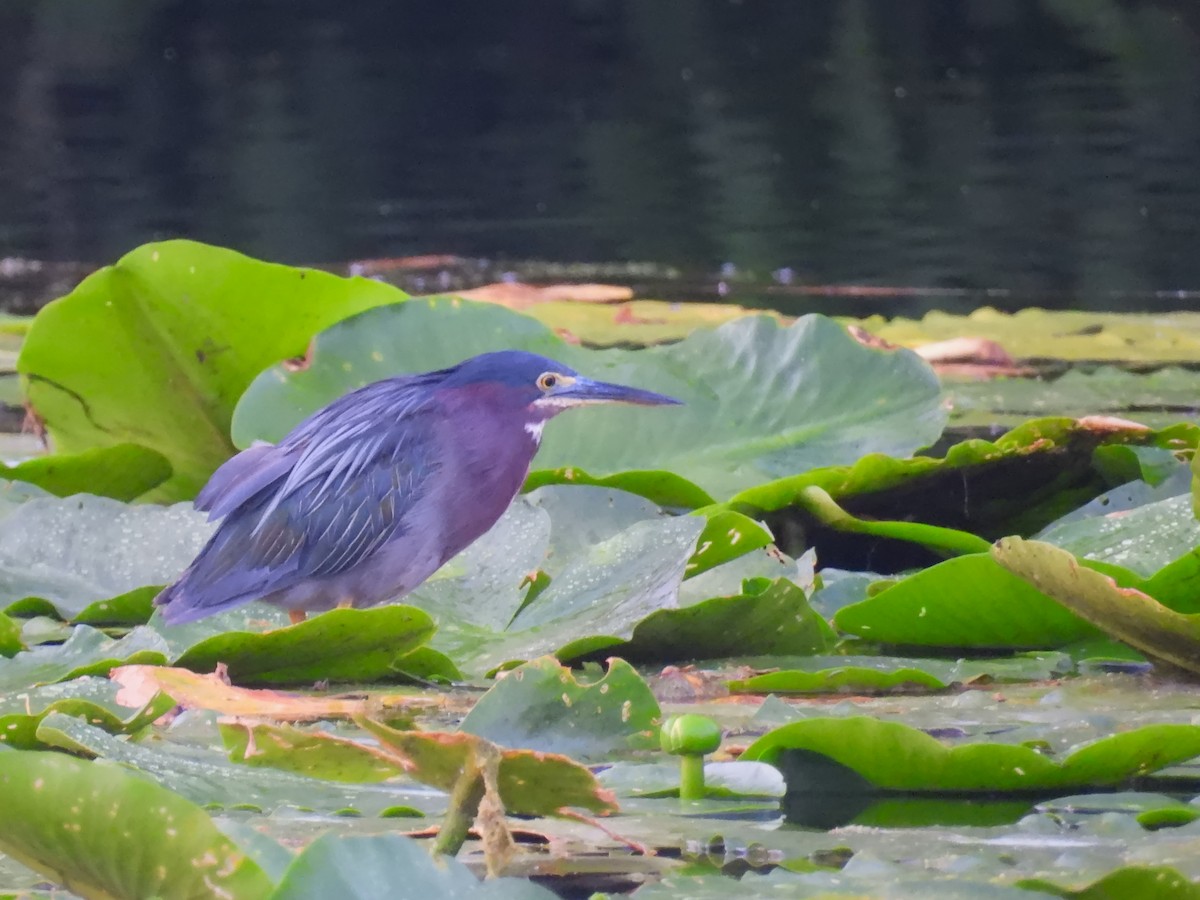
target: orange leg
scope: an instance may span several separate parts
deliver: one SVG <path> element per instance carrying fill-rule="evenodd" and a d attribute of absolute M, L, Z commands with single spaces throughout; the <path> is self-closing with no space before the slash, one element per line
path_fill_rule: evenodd
<path fill-rule="evenodd" d="M 289 619 L 292 625 L 298 624 L 306 620 L 306 612 L 302 610 L 297 610 L 293 609 L 288 611 Z"/>
<path fill-rule="evenodd" d="M 344 597 L 338 602 L 337 607 L 339 609 L 348 609 L 353 608 L 353 599 L 348 597 Z"/>

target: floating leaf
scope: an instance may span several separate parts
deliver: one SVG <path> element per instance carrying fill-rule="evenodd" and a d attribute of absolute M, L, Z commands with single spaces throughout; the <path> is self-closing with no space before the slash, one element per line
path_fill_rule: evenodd
<path fill-rule="evenodd" d="M 258 724 L 222 725 L 222 733 L 232 760 L 254 766 L 269 766 L 331 780 L 351 782 L 380 781 L 402 775 L 445 791 L 452 790 L 458 777 L 478 746 L 488 742 L 467 733 L 448 733 L 400 731 L 369 720 L 359 721 L 380 743 L 367 744 L 321 732 L 306 731 L 289 726 Z M 616 810 L 611 795 L 599 788 L 589 770 L 561 755 L 513 749 L 501 751 L 500 788 L 505 809 L 514 814 L 551 815 L 563 807 L 576 806 L 600 813 Z"/>
<path fill-rule="evenodd" d="M 902 455 L 936 440 L 944 421 L 936 376 L 921 359 L 908 352 L 883 352 L 863 347 L 829 319 L 810 315 L 785 328 L 766 317 L 739 319 L 711 331 L 698 331 L 677 344 L 640 351 L 588 351 L 563 343 L 534 321 L 499 307 L 441 300 L 415 300 L 402 305 L 373 310 L 330 328 L 316 339 L 309 366 L 293 373 L 278 366 L 262 374 L 246 392 L 234 416 L 234 438 L 241 447 L 256 439 L 278 440 L 306 414 L 353 388 L 388 375 L 444 367 L 480 351 L 514 347 L 551 355 L 591 376 L 657 389 L 686 401 L 686 407 L 670 410 L 593 409 L 548 427 L 537 464 L 550 468 L 578 467 L 600 478 L 624 470 L 671 470 L 711 493 L 727 493 L 762 480 L 817 466 L 846 463 L 871 450 Z"/>
<path fill-rule="evenodd" d="M 943 457 L 894 458 L 877 453 L 867 454 L 852 465 L 821 468 L 751 487 L 738 493 L 725 505 L 759 518 L 763 513 L 799 506 L 802 491 L 811 486 L 820 487 L 852 515 L 895 520 L 908 519 L 919 506 L 921 521 L 991 537 L 1040 528 L 1109 487 L 1092 462 L 1096 447 L 1127 444 L 1183 450 L 1196 447 L 1197 430 L 1193 425 L 1156 432 L 1132 423 L 1121 425 L 1106 421 L 1047 418 L 1024 423 L 993 442 L 980 439 L 967 440 L 949 448 Z"/>
<path fill-rule="evenodd" d="M 233 406 L 254 377 L 265 367 L 303 353 L 310 336 L 348 315 L 404 298 L 400 292 L 384 284 L 256 261 L 231 251 L 187 241 L 171 241 L 138 247 L 115 264 L 91 274 L 71 294 L 42 308 L 24 342 L 18 364 L 28 400 L 44 422 L 59 452 L 75 453 L 132 441 L 161 454 L 172 466 L 172 477 L 154 492 L 159 499 L 191 498 L 234 449 L 228 437 Z"/>
<path fill-rule="evenodd" d="M 110 669 L 120 664 L 161 664 L 166 662 L 168 649 L 161 636 L 149 628 L 141 627 L 133 630 L 119 640 L 113 640 L 100 631 L 82 625 L 74 628 L 66 642 L 60 645 L 40 646 L 17 654 L 10 659 L 0 659 L 0 693 L 40 684 L 47 684 L 92 674 L 107 675 Z"/>
<path fill-rule="evenodd" d="M 840 608 L 833 620 L 839 630 L 873 641 L 902 645 L 1009 649 L 1057 647 L 1095 635 L 1095 629 L 1023 579 L 1009 573 L 988 554 L 972 554 L 947 560 L 887 586 L 860 602 Z"/>
<path fill-rule="evenodd" d="M 128 501 L 136 498 L 166 481 L 172 474 L 171 464 L 161 453 L 135 443 L 119 443 L 72 454 L 59 453 L 30 459 L 13 466 L 0 467 L 0 478 L 31 483 L 56 496 L 63 497 L 84 493 Z"/>
<path fill-rule="evenodd" d="M 605 651 L 636 661 L 714 659 L 734 653 L 741 655 L 804 654 L 829 650 L 836 642 L 836 636 L 823 617 L 810 607 L 804 591 L 788 578 L 750 582 L 736 595 L 717 597 L 678 608 L 658 610 L 640 621 L 627 641 L 612 644 Z M 567 659 L 573 655 L 569 645 L 562 652 Z"/>
<path fill-rule="evenodd" d="M 1115 785 L 1200 755 L 1200 726 L 1167 724 L 1146 726 L 1084 744 L 1058 762 L 1026 746 L 972 742 L 951 748 L 922 731 L 903 724 L 864 716 L 843 718 L 813 718 L 791 723 L 768 732 L 748 747 L 741 759 L 774 763 L 786 771 L 795 766 L 796 778 L 789 778 L 789 790 L 799 790 L 807 758 L 815 756 L 847 768 L 875 790 L 922 792 L 1001 792 Z M 820 782 L 806 782 L 806 790 L 821 791 Z"/>
<path fill-rule="evenodd" d="M 123 704 L 117 701 L 115 688 L 105 679 L 83 677 L 69 682 L 11 691 L 0 702 L 0 744 L 19 749 L 42 749 L 43 745 L 36 737 L 38 727 L 47 716 L 56 713 L 80 718 L 111 733 L 134 734 L 169 710 L 172 704 L 170 698 L 149 695 L 137 703 Z"/>
<path fill-rule="evenodd" d="M 59 753 L 28 751 L 0 752 L 0 804 L 6 812 L 0 819 L 0 850 L 77 893 L 89 897 L 222 897 L 228 900 L 257 900 L 268 896 L 273 886 L 262 870 L 218 830 L 206 814 L 190 802 L 157 785 L 128 774 L 119 766 L 77 760 Z"/>
<path fill-rule="evenodd" d="M 1133 865 L 1117 869 L 1086 886 L 1076 889 L 1068 888 L 1046 879 L 1039 878 L 1022 880 L 1016 883 L 1022 888 L 1072 900 L 1117 900 L 1121 898 L 1138 898 L 1142 900 L 1200 900 L 1200 884 L 1187 878 L 1177 869 L 1167 866 Z"/>
<path fill-rule="evenodd" d="M 657 745 L 656 725 L 660 715 L 658 704 L 646 683 L 628 663 L 613 658 L 604 677 L 586 684 L 576 679 L 572 672 L 552 657 L 542 657 L 508 672 L 475 705 L 460 725 L 462 730 L 506 747 L 523 748 L 567 755 L 579 759 L 601 759 L 612 753 L 634 749 L 646 749 Z"/>
<path fill-rule="evenodd" d="M 202 673 L 212 671 L 218 663 L 225 663 L 231 680 L 244 684 L 285 683 L 309 683 L 324 679 L 369 681 L 378 680 L 394 673 L 392 665 L 397 658 L 423 644 L 435 631 L 433 620 L 423 610 L 401 605 L 387 605 L 368 609 L 334 609 L 299 624 L 260 633 L 239 631 L 217 634 L 190 647 L 174 661 L 174 665 Z"/>
<path fill-rule="evenodd" d="M 385 896 L 394 900 L 427 900 L 431 898 L 479 898 L 483 900 L 554 900 L 555 894 L 528 881 L 510 878 L 490 879 L 482 882 L 465 866 L 452 858 L 441 857 L 436 860 L 418 842 L 398 835 L 340 836 L 331 833 L 323 835 L 306 848 L 289 867 L 271 900 L 373 900 Z"/>
<path fill-rule="evenodd" d="M 1073 555 L 1049 544 L 1012 537 L 999 541 L 992 552 L 998 563 L 1098 628 L 1153 657 L 1194 673 L 1200 673 L 1200 614 L 1183 615 L 1167 608 L 1152 597 L 1134 588 L 1121 588 L 1111 577 L 1087 568 Z"/>
<path fill-rule="evenodd" d="M 79 495 L 68 498 L 33 499 L 21 504 L 0 519 L 0 605 L 32 597 L 50 601 L 59 614 L 68 619 L 90 605 L 150 585 L 159 585 L 174 579 L 201 548 L 211 531 L 202 516 L 184 504 L 167 507 L 132 505 L 101 497 Z"/>

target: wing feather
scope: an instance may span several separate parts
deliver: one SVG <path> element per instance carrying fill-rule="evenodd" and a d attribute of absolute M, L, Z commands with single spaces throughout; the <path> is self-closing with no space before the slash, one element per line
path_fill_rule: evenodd
<path fill-rule="evenodd" d="M 440 468 L 432 412 L 412 379 L 395 379 L 370 385 L 328 406 L 300 426 L 279 445 L 255 445 L 225 464 L 200 495 L 211 515 L 226 515 L 215 535 L 178 582 L 164 591 L 155 602 L 167 605 L 164 614 L 169 622 L 182 622 L 284 589 L 309 578 L 333 576 L 350 569 L 406 530 L 405 516 L 429 490 L 431 476 Z"/>

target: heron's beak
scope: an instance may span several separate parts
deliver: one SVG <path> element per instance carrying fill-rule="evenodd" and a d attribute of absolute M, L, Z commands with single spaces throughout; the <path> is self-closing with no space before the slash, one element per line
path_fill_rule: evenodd
<path fill-rule="evenodd" d="M 660 405 L 679 405 L 683 402 L 668 396 L 645 390 L 617 384 L 596 381 L 577 375 L 574 380 L 553 390 L 538 402 L 564 407 L 589 404 L 610 403 L 620 403 L 651 406 Z"/>

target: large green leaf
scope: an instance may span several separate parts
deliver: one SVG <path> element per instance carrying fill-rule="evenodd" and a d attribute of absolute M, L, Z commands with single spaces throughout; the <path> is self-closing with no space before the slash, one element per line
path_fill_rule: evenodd
<path fill-rule="evenodd" d="M 380 283 L 256 261 L 234 252 L 184 240 L 142 246 L 85 279 L 73 292 L 41 310 L 27 336 L 18 363 L 29 402 L 44 421 L 58 451 L 71 453 L 133 441 L 165 456 L 174 474 L 155 494 L 162 499 L 193 497 L 214 469 L 233 452 L 228 430 L 234 405 L 254 377 L 267 366 L 303 353 L 310 337 L 343 317 L 403 298 L 399 291 Z"/>
<path fill-rule="evenodd" d="M 218 663 L 225 663 L 230 678 L 239 683 L 311 683 L 318 680 L 344 681 L 348 680 L 373 681 L 395 674 L 392 664 L 399 657 L 419 647 L 434 633 L 434 623 L 426 613 L 411 606 L 387 605 L 369 609 L 336 609 L 301 623 L 260 633 L 233 631 L 217 634 L 191 646 L 174 661 L 175 665 L 201 672 L 212 671 Z"/>
<path fill-rule="evenodd" d="M 599 478 L 627 469 L 670 469 L 715 494 L 728 493 L 763 480 L 823 465 L 848 463 L 871 451 L 903 456 L 935 441 L 945 420 L 936 376 L 919 358 L 907 352 L 883 352 L 863 347 L 829 319 L 808 315 L 787 328 L 766 317 L 747 318 L 694 334 L 677 344 L 638 351 L 588 351 L 566 344 L 530 319 L 494 306 L 434 299 L 374 310 L 338 324 L 316 338 L 310 364 L 300 372 L 278 366 L 262 374 L 247 391 L 234 415 L 234 438 L 241 447 L 256 439 L 277 440 L 306 414 L 353 388 L 388 375 L 447 366 L 470 354 L 510 346 L 551 355 L 593 376 L 664 391 L 686 401 L 686 408 L 669 410 L 610 408 L 587 410 L 547 429 L 538 465 L 548 467 L 578 466 Z"/>
<path fill-rule="evenodd" d="M 159 786 L 132 775 L 115 765 L 82 761 L 58 753 L 31 751 L 0 752 L 0 850 L 41 872 L 79 896 L 101 900 L 160 897 L 187 898 L 191 900 L 257 900 L 268 896 L 273 887 L 264 872 L 216 828 L 207 815 L 193 804 Z"/>
<path fill-rule="evenodd" d="M 433 859 L 427 849 L 411 839 L 396 835 L 344 837 L 326 834 L 316 840 L 297 857 L 286 872 L 271 900 L 374 900 L 385 897 L 395 900 L 476 900 L 554 900 L 555 894 L 528 881 L 508 878 L 492 879 L 482 882 L 463 864 L 452 858 Z"/>
<path fill-rule="evenodd" d="M 1058 647 L 1096 634 L 1096 630 L 1029 583 L 1003 569 L 988 553 L 961 556 L 932 566 L 880 590 L 863 601 L 843 607 L 834 617 L 835 627 L 868 640 L 901 645 L 1006 649 Z"/>
<path fill-rule="evenodd" d="M 117 687 L 107 679 L 84 677 L 67 682 L 27 688 L 0 696 L 0 744 L 19 749 L 41 749 L 43 745 L 36 737 L 38 727 L 47 716 L 57 713 L 78 717 L 111 733 L 133 733 L 148 725 L 172 707 L 173 701 L 164 695 L 153 696 L 140 708 L 132 710 L 116 702 Z"/>
<path fill-rule="evenodd" d="M 822 791 L 822 782 L 805 782 L 813 756 L 824 758 L 852 771 L 874 790 L 925 792 L 1001 792 L 1115 785 L 1200 755 L 1200 726 L 1167 724 L 1145 726 L 1082 745 L 1057 761 L 1029 747 L 1009 744 L 969 743 L 951 748 L 920 730 L 901 723 L 859 716 L 846 718 L 813 718 L 785 725 L 762 736 L 747 749 L 740 759 L 770 762 L 783 768 L 789 778 L 789 790 Z"/>
<path fill-rule="evenodd" d="M 579 681 L 553 657 L 543 657 L 506 673 L 473 707 L 461 724 L 461 729 L 501 745 L 563 754 L 579 759 L 601 759 L 614 752 L 658 746 L 656 725 L 661 712 L 649 687 L 628 663 L 614 658 L 603 678 L 587 683 Z"/>
<path fill-rule="evenodd" d="M 32 596 L 51 602 L 62 616 L 70 618 L 85 607 L 146 586 L 166 583 L 174 579 L 199 551 L 212 528 L 185 503 L 169 507 L 124 504 L 111 499 L 83 494 L 74 497 L 34 499 L 18 505 L 0 519 L 0 606 Z"/>
<path fill-rule="evenodd" d="M 243 723 L 222 726 L 222 734 L 232 759 L 250 766 L 273 767 L 321 778 L 352 783 L 381 781 L 400 776 L 450 792 L 465 768 L 473 764 L 478 751 L 491 743 L 466 732 L 401 731 L 367 719 L 359 721 L 376 740 L 367 743 L 323 732 L 278 725 Z M 590 770 L 562 755 L 519 749 L 500 750 L 499 790 L 505 809 L 515 814 L 550 815 L 565 807 L 580 807 L 596 812 L 611 812 L 617 808 L 611 794 L 600 788 Z"/>
<path fill-rule="evenodd" d="M 41 684 L 46 684 L 93 674 L 106 675 L 112 667 L 123 664 L 161 664 L 166 662 L 168 649 L 161 636 L 150 628 L 138 627 L 117 641 L 92 627 L 80 625 L 74 628 L 64 644 L 40 646 L 18 653 L 10 659 L 0 658 L 0 693 Z"/>
<path fill-rule="evenodd" d="M 991 551 L 998 563 L 1095 626 L 1151 656 L 1193 673 L 1200 674 L 1200 614 L 1184 615 L 1167 608 L 1152 597 L 1132 587 L 1121 587 L 1112 578 L 1083 566 L 1075 556 L 1050 544 L 1013 537 L 1000 540 Z"/>
<path fill-rule="evenodd" d="M 808 487 L 820 487 L 851 514 L 898 520 L 911 519 L 916 508 L 921 522 L 960 528 L 980 535 L 998 537 L 1020 530 L 1037 530 L 1111 486 L 1093 461 L 1096 448 L 1118 445 L 1147 446 L 1180 451 L 1195 448 L 1200 432 L 1190 425 L 1152 431 L 1138 425 L 1050 417 L 1026 422 L 994 441 L 971 439 L 951 446 L 942 457 L 894 458 L 880 454 L 865 455 L 852 465 L 821 468 L 751 487 L 735 495 L 727 505 L 753 515 L 802 505 L 801 496 Z"/>
<path fill-rule="evenodd" d="M 0 467 L 0 478 L 31 483 L 59 497 L 83 493 L 94 494 L 121 500 L 132 500 L 163 483 L 171 476 L 172 468 L 167 458 L 155 450 L 132 443 L 119 443 L 95 448 L 78 453 L 59 453 L 30 459 L 13 466 Z"/>

